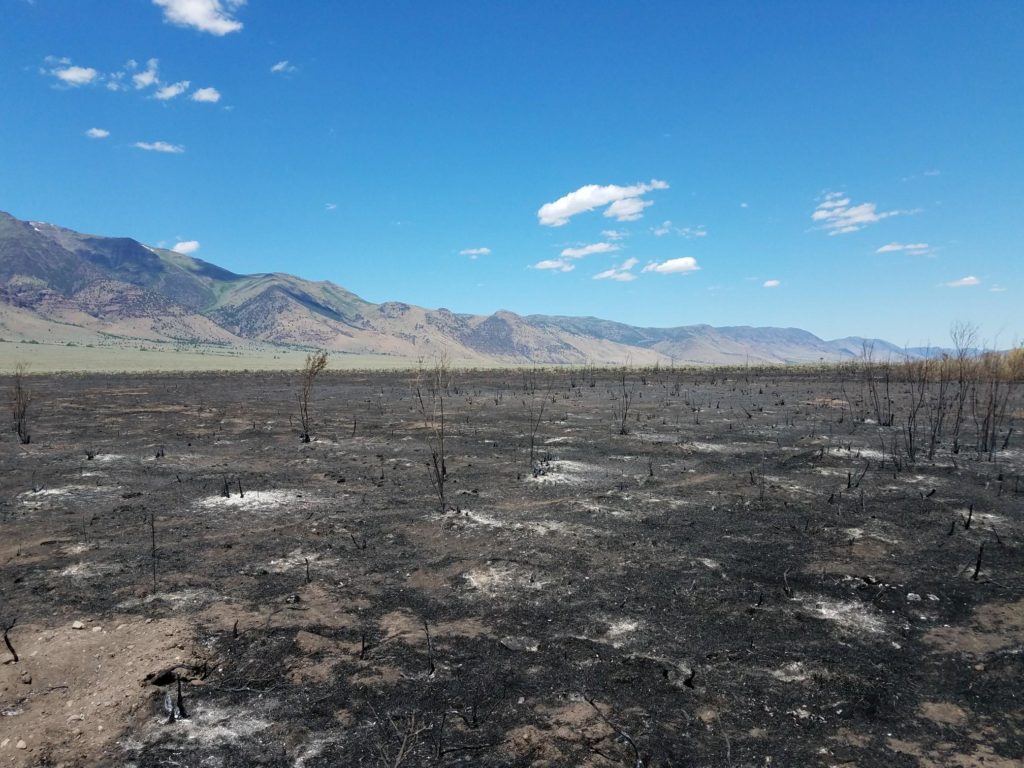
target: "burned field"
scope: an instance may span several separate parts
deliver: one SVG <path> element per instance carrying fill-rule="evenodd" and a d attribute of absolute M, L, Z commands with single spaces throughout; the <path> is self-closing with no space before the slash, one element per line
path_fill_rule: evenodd
<path fill-rule="evenodd" d="M 850 369 L 823 371 L 557 371 L 459 372 L 414 383 L 414 374 L 324 373 L 312 390 L 310 442 L 302 442 L 295 375 L 271 374 L 30 377 L 29 444 L 12 433 L 0 443 L 0 618 L 11 646 L 0 669 L 0 765 L 364 766 L 1018 766 L 1024 759 L 1024 442 L 1011 428 L 1021 416 L 1023 390 L 1004 382 L 995 424 L 985 419 L 987 383 L 975 380 L 954 434 L 956 382 L 947 394 L 948 419 L 932 443 L 929 414 L 913 381 L 882 382 Z"/>

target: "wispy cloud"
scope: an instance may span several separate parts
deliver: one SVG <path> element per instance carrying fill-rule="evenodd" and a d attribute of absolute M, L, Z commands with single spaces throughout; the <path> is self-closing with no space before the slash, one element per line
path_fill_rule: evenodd
<path fill-rule="evenodd" d="M 671 221 L 666 220 L 661 224 L 652 228 L 651 230 L 655 236 L 660 237 L 673 233 L 678 235 L 687 239 L 699 238 L 707 236 L 707 231 L 703 224 L 695 227 L 675 227 Z"/>
<path fill-rule="evenodd" d="M 643 210 L 653 203 L 641 198 L 648 192 L 665 189 L 669 186 L 666 182 L 654 179 L 649 183 L 640 183 L 628 186 L 610 185 L 586 185 L 552 202 L 544 204 L 537 212 L 540 225 L 557 227 L 565 225 L 573 216 L 607 206 L 603 216 L 621 221 L 631 221 L 641 218 Z"/>
<path fill-rule="evenodd" d="M 918 211 L 895 210 L 879 212 L 876 203 L 864 203 L 853 205 L 850 198 L 839 192 L 827 192 L 811 215 L 812 220 L 817 223 L 831 235 L 855 232 L 869 225 L 894 216 L 914 213 Z"/>
<path fill-rule="evenodd" d="M 628 236 L 628 232 L 621 230 L 610 229 L 606 230 L 602 230 L 601 235 L 605 238 L 609 240 L 615 241 L 623 239 Z"/>
<path fill-rule="evenodd" d="M 178 26 L 189 27 L 218 36 L 223 36 L 230 33 L 240 31 L 244 25 L 232 16 L 247 0 L 153 0 L 154 4 L 162 8 L 165 21 Z"/>
<path fill-rule="evenodd" d="M 133 146 L 142 150 L 173 154 L 180 154 L 185 152 L 184 146 L 171 144 L 163 141 L 157 141 L 155 142 L 135 142 Z"/>
<path fill-rule="evenodd" d="M 929 244 L 925 243 L 917 243 L 905 244 L 897 242 L 892 242 L 877 249 L 876 253 L 882 254 L 882 253 L 905 252 L 911 255 L 923 255 L 928 253 L 930 248 Z"/>
<path fill-rule="evenodd" d="M 614 244 L 603 242 L 576 247 L 571 247 L 563 249 L 559 255 L 564 258 L 573 259 L 582 258 L 593 254 L 614 252 L 619 250 L 619 246 Z"/>
<path fill-rule="evenodd" d="M 643 267 L 642 272 L 648 272 L 664 274 L 686 273 L 698 271 L 700 268 L 695 257 L 680 257 L 660 262 L 651 262 Z"/>
<path fill-rule="evenodd" d="M 192 101 L 207 103 L 216 103 L 220 101 L 221 95 L 219 91 L 213 87 L 207 87 L 195 90 L 190 97 Z"/>
<path fill-rule="evenodd" d="M 1007 289 L 1005 287 L 998 285 L 994 285 L 989 288 L 989 292 L 995 292 L 997 293 L 1006 292 Z"/>
<path fill-rule="evenodd" d="M 532 269 L 543 270 L 553 270 L 561 272 L 569 272 L 575 269 L 575 265 L 563 259 L 547 259 L 538 262 L 531 267 Z"/>
<path fill-rule="evenodd" d="M 333 211 L 337 209 L 337 204 L 332 202 L 327 202 L 329 203 L 325 203 L 325 209 L 329 211 Z"/>
<path fill-rule="evenodd" d="M 763 285 L 764 288 L 776 288 L 781 285 L 781 281 L 777 279 L 769 279 L 764 282 Z"/>
<path fill-rule="evenodd" d="M 188 255 L 198 251 L 200 247 L 200 242 L 193 240 L 188 241 L 181 241 L 174 245 L 172 249 L 173 251 L 184 255 Z"/>
<path fill-rule="evenodd" d="M 154 97 L 159 100 L 168 100 L 173 99 L 185 92 L 190 87 L 190 81 L 186 80 L 160 87 L 155 93 Z"/>
<path fill-rule="evenodd" d="M 630 271 L 639 261 L 635 258 L 628 258 L 619 266 L 610 268 L 594 275 L 593 280 L 612 280 L 622 282 L 629 282 L 635 280 L 637 276 Z"/>
<path fill-rule="evenodd" d="M 283 60 L 276 63 L 270 68 L 270 72 L 275 73 L 290 73 L 296 71 L 296 67 L 287 60 Z"/>
<path fill-rule="evenodd" d="M 106 138 L 110 136 L 110 131 L 100 128 L 94 128 L 96 127 L 88 129 L 85 133 L 85 135 L 93 139 L 101 139 Z"/>
<path fill-rule="evenodd" d="M 981 280 L 974 276 L 970 275 L 959 279 L 945 283 L 946 287 L 954 288 L 969 287 L 980 285 Z"/>
<path fill-rule="evenodd" d="M 491 255 L 491 249 L 486 247 L 481 247 L 477 248 L 470 248 L 461 250 L 458 254 L 467 256 L 474 260 L 481 256 Z"/>

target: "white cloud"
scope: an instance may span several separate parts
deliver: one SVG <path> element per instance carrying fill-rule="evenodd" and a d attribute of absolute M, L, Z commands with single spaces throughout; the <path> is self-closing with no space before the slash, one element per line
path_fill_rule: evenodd
<path fill-rule="evenodd" d="M 563 249 L 560 254 L 561 257 L 572 259 L 582 258 L 592 254 L 613 252 L 619 250 L 619 246 L 609 243 L 602 242 L 576 247 L 572 247 Z"/>
<path fill-rule="evenodd" d="M 998 292 L 996 293 L 1006 292 L 1007 289 L 1005 287 L 998 285 L 994 285 L 988 290 L 991 292 Z"/>
<path fill-rule="evenodd" d="M 610 230 L 602 230 L 601 235 L 609 240 L 620 240 L 628 236 L 628 232 L 621 230 L 608 229 Z"/>
<path fill-rule="evenodd" d="M 216 103 L 220 101 L 221 95 L 219 91 L 213 87 L 207 87 L 195 90 L 190 98 L 194 101 L 208 103 Z"/>
<path fill-rule="evenodd" d="M 158 83 L 158 60 L 154 58 L 148 60 L 146 70 L 142 72 L 134 74 L 132 78 L 135 89 L 143 89 Z M 130 63 L 134 64 L 134 61 Z"/>
<path fill-rule="evenodd" d="M 602 280 L 607 279 L 622 282 L 628 282 L 636 279 L 636 275 L 630 271 L 639 261 L 635 258 L 627 258 L 620 266 L 610 268 L 594 275 L 593 279 L 598 280 Z"/>
<path fill-rule="evenodd" d="M 325 209 L 329 211 L 332 211 L 337 209 L 337 204 L 332 202 L 327 202 L 329 203 L 325 203 Z"/>
<path fill-rule="evenodd" d="M 747 202 L 741 202 L 740 205 L 741 208 L 748 208 L 749 206 Z"/>
<path fill-rule="evenodd" d="M 775 288 L 781 286 L 781 281 L 776 279 L 769 279 L 764 282 L 763 285 L 764 288 Z"/>
<path fill-rule="evenodd" d="M 480 247 L 478 248 L 472 248 L 464 249 L 459 252 L 460 255 L 468 256 L 472 259 L 476 259 L 480 256 L 491 255 L 491 249 L 486 247 Z"/>
<path fill-rule="evenodd" d="M 946 283 L 945 286 L 953 288 L 977 286 L 981 283 L 980 279 L 974 276 L 965 276 L 965 277 Z"/>
<path fill-rule="evenodd" d="M 99 77 L 99 73 L 96 69 L 89 67 L 84 67 L 71 65 L 51 70 L 50 73 L 57 78 L 64 84 L 73 87 L 77 87 L 89 84 L 93 82 Z"/>
<path fill-rule="evenodd" d="M 653 235 L 660 237 L 673 233 L 677 234 L 687 239 L 704 237 L 708 234 L 703 224 L 695 227 L 675 227 L 671 221 L 666 220 L 660 225 L 652 228 Z"/>
<path fill-rule="evenodd" d="M 108 130 L 103 129 L 94 127 L 89 129 L 85 133 L 85 135 L 93 139 L 101 139 L 109 137 L 110 133 Z"/>
<path fill-rule="evenodd" d="M 290 64 L 289 60 L 283 60 L 274 64 L 269 70 L 273 73 L 288 73 L 296 71 L 296 67 Z"/>
<path fill-rule="evenodd" d="M 812 214 L 812 220 L 819 223 L 831 236 L 858 231 L 864 227 L 890 217 L 905 214 L 913 213 L 917 211 L 902 211 L 898 210 L 879 212 L 875 203 L 851 204 L 851 199 L 840 192 L 827 192 Z"/>
<path fill-rule="evenodd" d="M 920 243 L 904 244 L 897 242 L 892 242 L 877 249 L 876 253 L 906 252 L 911 255 L 922 255 L 928 253 L 930 246 L 926 243 Z"/>
<path fill-rule="evenodd" d="M 190 87 L 190 81 L 180 81 L 176 83 L 164 86 L 159 88 L 153 96 L 159 100 L 169 100 L 175 98 L 185 92 Z"/>
<path fill-rule="evenodd" d="M 134 143 L 134 147 L 148 151 L 176 154 L 184 153 L 185 149 L 182 145 L 175 145 L 162 141 L 154 142 L 138 142 Z"/>
<path fill-rule="evenodd" d="M 187 255 L 191 254 L 199 250 L 201 244 L 197 241 L 193 240 L 191 241 L 183 241 L 179 242 L 173 246 L 172 250 L 180 254 Z"/>
<path fill-rule="evenodd" d="M 619 222 L 639 220 L 642 216 L 643 210 L 653 204 L 653 201 L 633 197 L 617 200 L 610 205 L 605 211 L 603 215 L 609 218 L 614 218 Z"/>
<path fill-rule="evenodd" d="M 162 8 L 165 21 L 178 26 L 189 27 L 218 36 L 222 36 L 242 29 L 243 24 L 235 19 L 232 14 L 239 8 L 245 4 L 245 0 L 153 0 L 154 4 Z"/>
<path fill-rule="evenodd" d="M 680 258 L 670 259 L 663 262 L 649 262 L 641 271 L 663 274 L 686 273 L 700 270 L 695 257 L 678 257 Z"/>
<path fill-rule="evenodd" d="M 553 202 L 544 204 L 537 212 L 539 223 L 546 226 L 564 226 L 573 216 L 602 207 L 607 206 L 604 216 L 622 221 L 628 221 L 640 219 L 643 209 L 652 203 L 641 199 L 643 195 L 653 190 L 667 189 L 669 185 L 665 181 L 653 180 L 649 184 L 640 183 L 629 186 L 609 185 L 586 185 L 564 196 Z"/>
<path fill-rule="evenodd" d="M 568 272 L 574 270 L 576 266 L 562 259 L 546 259 L 548 260 L 543 260 L 533 265 L 531 268 L 541 270 L 554 270 L 562 272 Z"/>

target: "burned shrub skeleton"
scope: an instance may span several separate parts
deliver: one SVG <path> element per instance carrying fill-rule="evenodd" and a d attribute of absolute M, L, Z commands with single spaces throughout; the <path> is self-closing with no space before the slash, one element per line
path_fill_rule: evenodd
<path fill-rule="evenodd" d="M 0 440 L 0 628 L 6 628 L 0 687 L 0 728 L 13 764 L 255 765 L 718 766 L 807 765 L 1015 765 L 1024 759 L 1019 681 L 1024 668 L 1024 447 L 1017 426 L 1024 409 L 1019 358 L 967 355 L 912 365 L 895 362 L 808 369 L 457 371 L 442 358 L 414 373 L 319 372 L 300 382 L 299 426 L 315 443 L 295 450 L 295 374 L 32 377 L 33 394 L 48 407 L 32 414 L 33 440 Z"/>

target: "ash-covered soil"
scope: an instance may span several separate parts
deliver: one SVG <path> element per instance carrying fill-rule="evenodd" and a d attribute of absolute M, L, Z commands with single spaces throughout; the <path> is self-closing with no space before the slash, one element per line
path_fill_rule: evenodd
<path fill-rule="evenodd" d="M 661 372 L 457 372 L 441 395 L 445 416 L 446 509 L 430 482 L 430 432 L 407 374 L 327 374 L 315 381 L 312 443 L 299 441 L 296 375 L 271 374 L 32 377 L 31 444 L 9 435 L 0 442 L 0 618 L 20 661 L 0 646 L 0 765 L 249 766 L 943 766 L 1008 768 L 1024 762 L 1024 443 L 1007 420 L 992 454 L 975 450 L 973 417 L 965 419 L 957 454 L 945 436 L 933 455 L 906 456 L 907 384 L 893 384 L 894 426 L 877 426 L 862 378 L 851 373 Z M 1020 419 L 1022 391 L 1013 392 L 1007 413 Z"/>

